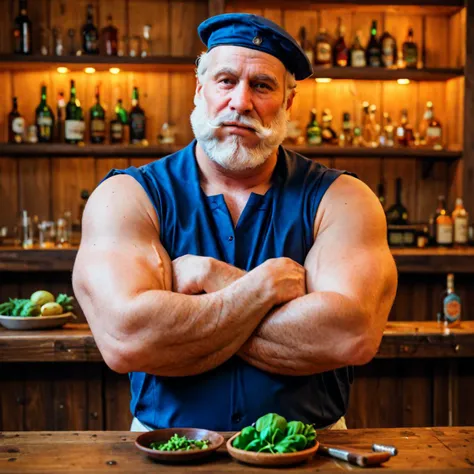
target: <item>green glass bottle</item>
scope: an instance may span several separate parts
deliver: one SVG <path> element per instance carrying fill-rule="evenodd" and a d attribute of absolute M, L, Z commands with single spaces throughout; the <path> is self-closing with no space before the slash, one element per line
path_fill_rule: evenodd
<path fill-rule="evenodd" d="M 128 118 L 127 111 L 123 107 L 122 103 L 122 99 L 119 99 L 115 108 L 115 118 L 110 121 L 110 142 L 115 144 L 124 142 L 125 127 L 128 122 Z"/>
<path fill-rule="evenodd" d="M 35 118 L 36 123 L 37 131 L 38 142 L 45 143 L 50 143 L 53 141 L 54 133 L 54 116 L 53 112 L 51 108 L 47 103 L 47 89 L 44 84 L 41 88 L 41 99 L 40 103 L 36 109 Z"/>
<path fill-rule="evenodd" d="M 105 111 L 100 102 L 100 93 L 99 86 L 97 86 L 95 95 L 96 99 L 96 103 L 91 107 L 90 112 L 90 139 L 91 143 L 97 144 L 101 144 L 105 142 Z"/>
<path fill-rule="evenodd" d="M 130 112 L 129 122 L 130 126 L 130 144 L 141 144 L 146 137 L 146 119 L 145 114 L 143 110 L 139 104 L 139 97 L 138 88 L 134 86 L 132 96 L 132 108 Z"/>
<path fill-rule="evenodd" d="M 71 79 L 70 99 L 66 107 L 65 134 L 65 143 L 76 144 L 84 141 L 84 133 L 85 127 L 83 113 L 79 100 L 76 97 L 75 81 Z"/>
<path fill-rule="evenodd" d="M 306 130 L 307 141 L 309 145 L 321 145 L 322 141 L 322 137 L 321 130 L 320 126 L 317 120 L 317 113 L 316 109 L 312 109 L 310 115 L 310 119 L 307 125 Z"/>

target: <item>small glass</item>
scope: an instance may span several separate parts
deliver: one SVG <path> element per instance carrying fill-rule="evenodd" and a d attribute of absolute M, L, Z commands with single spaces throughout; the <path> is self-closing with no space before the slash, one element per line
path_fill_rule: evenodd
<path fill-rule="evenodd" d="M 64 218 L 60 218 L 57 220 L 56 245 L 61 248 L 66 248 L 70 247 L 70 242 L 71 238 L 68 227 L 68 221 Z"/>
<path fill-rule="evenodd" d="M 139 36 L 133 36 L 129 38 L 129 42 L 128 46 L 129 50 L 129 56 L 133 57 L 137 57 L 139 54 L 141 47 L 141 37 Z"/>
<path fill-rule="evenodd" d="M 141 43 L 141 57 L 148 57 L 152 55 L 152 51 L 151 30 L 151 25 L 145 25 L 143 29 L 143 37 Z"/>
<path fill-rule="evenodd" d="M 56 236 L 55 223 L 52 221 L 42 221 L 39 225 L 39 236 L 40 248 L 47 249 L 54 248 L 56 241 Z"/>
<path fill-rule="evenodd" d="M 54 28 L 53 31 L 54 52 L 55 56 L 63 56 L 64 52 L 64 50 L 62 38 L 62 33 L 60 28 Z"/>
<path fill-rule="evenodd" d="M 69 47 L 69 52 L 68 54 L 72 56 L 75 56 L 77 52 L 75 45 L 75 35 L 76 33 L 74 29 L 70 28 L 69 30 L 68 28 Z"/>
<path fill-rule="evenodd" d="M 23 211 L 20 223 L 18 227 L 19 234 L 18 239 L 23 249 L 29 249 L 33 248 L 33 227 L 31 219 L 32 218 L 27 215 L 27 211 Z"/>

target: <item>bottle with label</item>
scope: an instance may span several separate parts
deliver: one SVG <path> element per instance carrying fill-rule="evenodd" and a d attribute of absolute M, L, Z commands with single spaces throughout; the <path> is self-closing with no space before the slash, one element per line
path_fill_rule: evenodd
<path fill-rule="evenodd" d="M 388 32 L 384 32 L 380 40 L 381 46 L 381 58 L 382 66 L 388 68 L 392 68 L 396 67 L 397 63 L 397 47 L 395 38 Z"/>
<path fill-rule="evenodd" d="M 28 55 L 32 54 L 32 24 L 27 13 L 27 0 L 20 0 L 19 4 L 20 6 L 20 10 L 19 15 L 15 18 L 13 27 L 14 45 L 14 53 L 19 54 Z"/>
<path fill-rule="evenodd" d="M 348 64 L 349 52 L 345 42 L 344 36 L 345 32 L 345 28 L 342 24 L 342 20 L 339 16 L 338 21 L 338 25 L 336 33 L 337 38 L 333 50 L 333 58 L 334 66 L 339 67 L 346 67 Z"/>
<path fill-rule="evenodd" d="M 64 126 L 65 116 L 66 102 L 64 96 L 64 92 L 60 91 L 58 94 L 57 105 L 57 120 L 56 141 L 60 143 L 64 141 Z"/>
<path fill-rule="evenodd" d="M 380 145 L 386 147 L 394 147 L 395 142 L 394 140 L 395 132 L 395 128 L 392 122 L 391 118 L 386 111 L 383 115 L 384 120 L 383 131 L 380 137 Z"/>
<path fill-rule="evenodd" d="M 436 218 L 440 215 L 441 211 L 444 207 L 445 197 L 441 195 L 438 198 L 438 202 L 437 207 L 434 213 L 430 215 L 429 220 L 429 245 L 435 246 L 437 241 L 437 237 Z"/>
<path fill-rule="evenodd" d="M 303 50 L 308 58 L 311 64 L 315 63 L 314 62 L 314 58 L 313 47 L 311 43 L 312 42 L 307 39 L 307 34 L 306 29 L 304 26 L 300 28 L 299 35 L 299 39 L 300 45 Z"/>
<path fill-rule="evenodd" d="M 352 145 L 353 139 L 353 135 L 351 118 L 349 113 L 345 112 L 344 111 L 342 121 L 343 119 L 343 124 L 341 132 L 339 136 L 339 146 L 343 147 L 347 147 Z"/>
<path fill-rule="evenodd" d="M 349 66 L 354 67 L 366 67 L 366 56 L 365 51 L 361 44 L 359 33 L 355 37 L 349 53 Z"/>
<path fill-rule="evenodd" d="M 325 28 L 321 28 L 319 34 L 316 38 L 315 44 L 314 61 L 315 66 L 324 66 L 329 67 L 332 63 L 332 51 L 331 42 L 328 34 Z"/>
<path fill-rule="evenodd" d="M 463 201 L 462 198 L 457 198 L 455 208 L 452 213 L 453 228 L 454 234 L 453 236 L 454 246 L 458 248 L 462 248 L 468 246 L 468 235 L 469 217 L 467 212 L 463 205 Z"/>
<path fill-rule="evenodd" d="M 54 116 L 53 112 L 51 108 L 47 103 L 47 89 L 44 84 L 41 88 L 41 99 L 40 103 L 36 109 L 36 115 L 35 113 L 37 132 L 38 142 L 45 143 L 49 143 L 53 142 L 54 134 Z"/>
<path fill-rule="evenodd" d="M 381 45 L 377 37 L 377 21 L 373 20 L 371 30 L 371 34 L 366 50 L 366 60 L 367 66 L 372 67 L 378 67 L 382 66 L 381 58 L 382 56 L 382 52 Z"/>
<path fill-rule="evenodd" d="M 452 219 L 446 209 L 445 200 L 443 199 L 442 203 L 442 208 L 436 218 L 436 244 L 440 246 L 444 246 L 448 247 L 452 246 L 453 242 L 453 224 Z"/>
<path fill-rule="evenodd" d="M 96 99 L 96 103 L 91 107 L 90 112 L 90 139 L 91 143 L 97 144 L 101 144 L 105 142 L 105 130 L 106 128 L 105 111 L 100 102 L 100 93 L 99 86 L 97 86 L 95 95 Z"/>
<path fill-rule="evenodd" d="M 408 113 L 407 109 L 403 109 L 401 113 L 401 118 L 400 123 L 396 130 L 397 140 L 398 145 L 404 147 L 408 147 L 413 145 L 414 141 L 413 127 L 408 120 Z"/>
<path fill-rule="evenodd" d="M 461 298 L 455 293 L 454 284 L 454 274 L 447 274 L 447 289 L 441 294 L 441 313 L 438 318 L 439 320 L 445 327 L 450 328 L 455 327 L 460 325 L 462 308 Z"/>
<path fill-rule="evenodd" d="M 408 212 L 407 208 L 403 205 L 402 200 L 402 179 L 397 177 L 396 182 L 396 198 L 395 203 L 388 209 L 386 213 L 387 223 L 394 225 L 404 225 L 408 224 Z"/>
<path fill-rule="evenodd" d="M 118 99 L 118 102 L 115 108 L 115 118 L 110 121 L 110 142 L 114 144 L 123 143 L 125 134 L 125 128 L 128 122 L 128 118 L 127 113 L 122 104 L 122 99 Z"/>
<path fill-rule="evenodd" d="M 443 147 L 442 142 L 443 137 L 442 134 L 442 126 L 440 122 L 434 115 L 433 106 L 432 102 L 427 102 L 427 109 L 426 109 L 428 113 L 427 117 L 426 144 L 429 147 L 440 151 Z"/>
<path fill-rule="evenodd" d="M 70 99 L 66 106 L 65 129 L 65 143 L 76 144 L 84 141 L 84 135 L 85 127 L 82 108 L 79 101 L 76 97 L 75 81 L 71 79 Z"/>
<path fill-rule="evenodd" d="M 9 143 L 21 143 L 24 141 L 25 127 L 25 121 L 18 109 L 17 97 L 13 97 L 12 102 L 12 109 L 8 116 L 8 139 Z"/>
<path fill-rule="evenodd" d="M 99 54 L 99 35 L 97 27 L 93 24 L 93 5 L 89 4 L 87 7 L 87 13 L 86 24 L 82 28 L 83 50 L 85 54 Z"/>
<path fill-rule="evenodd" d="M 130 133 L 130 144 L 141 144 L 146 138 L 146 119 L 145 114 L 143 110 L 139 104 L 139 95 L 138 88 L 134 86 L 132 94 L 132 108 L 129 115 Z"/>
<path fill-rule="evenodd" d="M 418 49 L 416 44 L 414 41 L 414 37 L 413 28 L 409 28 L 407 38 L 402 47 L 403 63 L 405 68 L 417 68 L 418 58 Z"/>
<path fill-rule="evenodd" d="M 118 52 L 118 29 L 113 25 L 112 20 L 112 16 L 108 14 L 107 21 L 107 26 L 101 30 L 101 49 L 103 55 L 112 56 L 117 56 Z"/>
<path fill-rule="evenodd" d="M 338 141 L 338 137 L 336 131 L 332 127 L 332 115 L 330 109 L 324 109 L 322 117 L 322 122 L 323 124 L 321 132 L 322 140 L 323 144 L 330 145 L 337 145 Z"/>
<path fill-rule="evenodd" d="M 313 108 L 310 113 L 310 118 L 306 128 L 306 132 L 307 140 L 308 145 L 314 145 L 318 146 L 322 144 L 321 128 L 317 120 L 317 111 Z"/>

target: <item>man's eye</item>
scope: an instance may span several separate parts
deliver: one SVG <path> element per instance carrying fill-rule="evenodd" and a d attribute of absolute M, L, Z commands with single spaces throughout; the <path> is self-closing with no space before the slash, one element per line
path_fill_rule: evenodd
<path fill-rule="evenodd" d="M 226 78 L 222 79 L 218 82 L 225 85 L 229 85 L 233 84 L 234 81 L 230 79 Z"/>
<path fill-rule="evenodd" d="M 263 90 L 264 89 L 268 90 L 272 90 L 270 86 L 268 84 L 264 83 L 257 83 L 254 88 Z"/>

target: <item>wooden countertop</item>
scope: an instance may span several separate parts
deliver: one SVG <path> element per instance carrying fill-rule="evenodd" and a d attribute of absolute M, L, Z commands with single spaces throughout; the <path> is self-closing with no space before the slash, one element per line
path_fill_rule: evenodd
<path fill-rule="evenodd" d="M 87 324 L 67 324 L 63 328 L 46 330 L 14 331 L 0 328 L 0 360 L 4 362 L 99 362 L 103 360 Z M 435 322 L 389 322 L 376 358 L 437 358 L 474 357 L 474 321 L 463 321 L 460 327 L 448 331 L 441 327 Z"/>
<path fill-rule="evenodd" d="M 416 249 L 416 248 L 391 248 L 399 273 L 433 273 L 440 274 L 452 272 L 457 273 L 474 273 L 474 247 L 469 247 L 465 249 L 437 248 Z M 24 250 L 17 247 L 0 246 L 0 272 L 71 272 L 77 253 L 77 248 L 63 249 L 38 249 Z"/>
<path fill-rule="evenodd" d="M 198 472 L 203 473 L 252 473 L 257 472 L 273 474 L 291 471 L 295 472 L 350 472 L 362 469 L 345 462 L 317 455 L 309 462 L 287 469 L 260 468 L 239 463 L 229 456 L 224 446 L 207 461 L 196 464 L 172 465 L 153 462 L 135 448 L 134 441 L 138 434 L 129 432 L 6 432 L 0 433 L 0 473 L 16 473 L 45 472 L 49 474 L 82 472 L 142 473 L 157 473 L 174 472 L 178 474 Z M 474 427 L 460 427 L 442 428 L 431 428 L 364 429 L 341 431 L 320 431 L 318 438 L 320 442 L 345 447 L 351 447 L 363 451 L 370 451 L 373 442 L 393 445 L 398 448 L 398 454 L 381 467 L 369 468 L 368 473 L 408 473 L 429 470 L 430 474 L 437 473 L 472 472 L 474 468 Z M 233 433 L 223 433 L 227 440 Z"/>

